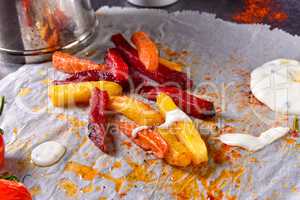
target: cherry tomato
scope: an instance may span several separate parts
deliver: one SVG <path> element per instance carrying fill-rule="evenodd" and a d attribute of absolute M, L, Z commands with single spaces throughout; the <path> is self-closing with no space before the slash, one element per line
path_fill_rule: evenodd
<path fill-rule="evenodd" d="M 32 200 L 32 198 L 30 193 L 26 187 L 21 183 L 15 182 L 17 181 L 12 181 L 1 179 L 0 180 L 0 200 Z"/>

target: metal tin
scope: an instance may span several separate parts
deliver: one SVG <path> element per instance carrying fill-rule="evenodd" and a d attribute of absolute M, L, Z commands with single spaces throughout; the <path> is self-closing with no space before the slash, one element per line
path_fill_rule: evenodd
<path fill-rule="evenodd" d="M 11 0 L 9 1 L 0 1 L 0 59 L 13 63 L 32 63 L 41 62 L 49 59 L 54 51 L 58 50 L 75 51 L 80 49 L 87 45 L 94 35 L 97 24 L 96 16 L 92 8 L 90 0 Z"/>
<path fill-rule="evenodd" d="M 175 3 L 179 0 L 127 0 L 128 2 L 137 6 L 148 7 L 162 7 L 170 5 Z"/>

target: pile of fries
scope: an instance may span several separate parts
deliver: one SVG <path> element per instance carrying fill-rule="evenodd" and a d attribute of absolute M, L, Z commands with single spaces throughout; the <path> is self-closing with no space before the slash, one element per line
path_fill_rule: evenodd
<path fill-rule="evenodd" d="M 56 52 L 53 56 L 53 65 L 57 70 L 70 74 L 65 80 L 55 80 L 49 87 L 49 96 L 54 106 L 63 107 L 80 104 L 89 104 L 90 108 L 88 129 L 89 137 L 98 148 L 105 153 L 109 153 L 109 147 L 107 135 L 107 111 L 112 111 L 124 115 L 134 123 L 119 122 L 118 126 L 121 132 L 126 135 L 135 143 L 146 151 L 153 153 L 157 157 L 163 159 L 171 165 L 184 167 L 191 164 L 198 165 L 208 160 L 207 148 L 192 120 L 189 116 L 202 119 L 212 118 L 216 114 L 213 103 L 195 96 L 188 92 L 193 86 L 193 82 L 183 71 L 183 66 L 177 63 L 160 57 L 158 48 L 153 40 L 144 32 L 137 32 L 132 35 L 131 41 L 135 48 L 120 34 L 113 35 L 111 39 L 116 47 L 107 50 L 104 64 L 95 63 L 89 60 L 78 58 L 63 52 Z M 143 97 L 156 102 L 156 107 L 152 106 L 137 98 L 129 96 L 130 90 Z M 176 119 L 172 113 L 177 113 Z"/>

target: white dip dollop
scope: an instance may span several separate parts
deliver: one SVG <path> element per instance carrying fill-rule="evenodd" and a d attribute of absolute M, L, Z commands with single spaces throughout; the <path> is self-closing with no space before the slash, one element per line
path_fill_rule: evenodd
<path fill-rule="evenodd" d="M 178 109 L 175 109 L 166 113 L 165 120 L 166 121 L 157 128 L 167 129 L 174 123 L 180 121 L 191 121 L 191 120 L 188 115 L 181 110 L 177 108 Z"/>
<path fill-rule="evenodd" d="M 171 127 L 173 123 L 180 121 L 191 121 L 191 120 L 188 115 L 178 108 L 175 109 L 166 113 L 165 120 L 165 122 L 159 126 L 158 127 L 158 128 L 167 129 Z M 132 130 L 131 137 L 133 138 L 137 137 L 137 135 L 140 131 L 151 128 L 152 127 L 146 126 L 140 126 Z"/>
<path fill-rule="evenodd" d="M 136 128 L 132 130 L 131 136 L 132 138 L 136 138 L 138 133 L 143 130 L 150 128 L 149 126 L 138 126 L 140 127 L 136 127 Z"/>
<path fill-rule="evenodd" d="M 261 149 L 287 134 L 289 132 L 290 128 L 284 127 L 275 127 L 277 128 L 272 128 L 264 132 L 258 137 L 252 136 L 253 135 L 241 134 L 225 134 L 221 135 L 218 139 L 223 143 L 224 143 L 230 146 L 238 146 L 246 149 L 250 151 L 256 151 Z"/>
<path fill-rule="evenodd" d="M 287 114 L 300 114 L 300 62 L 293 60 L 282 59 L 278 59 L 273 61 L 266 63 L 260 67 L 256 68 L 251 74 L 251 80 L 250 84 L 251 90 L 254 96 L 260 101 L 265 104 L 274 111 Z"/>
<path fill-rule="evenodd" d="M 43 143 L 34 148 L 31 154 L 31 158 L 34 164 L 39 165 L 37 166 L 45 167 L 50 166 L 58 162 L 63 156 L 65 154 L 66 148 L 62 145 L 61 144 L 54 141 L 49 141 L 44 143 Z"/>

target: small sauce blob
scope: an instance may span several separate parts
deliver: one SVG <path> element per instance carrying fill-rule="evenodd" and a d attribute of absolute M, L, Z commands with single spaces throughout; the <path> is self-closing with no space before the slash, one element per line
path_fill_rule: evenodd
<path fill-rule="evenodd" d="M 31 154 L 31 158 L 34 164 L 38 165 L 36 166 L 46 167 L 50 166 L 58 162 L 63 156 L 65 154 L 66 148 L 62 145 L 61 144 L 54 141 L 50 141 L 43 143 L 34 148 L 34 149 Z"/>
<path fill-rule="evenodd" d="M 224 134 L 219 137 L 219 140 L 224 143 L 230 146 L 238 146 L 246 149 L 250 151 L 256 151 L 261 149 L 270 144 L 276 140 L 282 137 L 288 133 L 290 129 L 286 127 L 275 127 L 277 128 L 272 128 L 264 132 L 258 137 L 256 137 L 251 135 L 243 134 Z"/>

